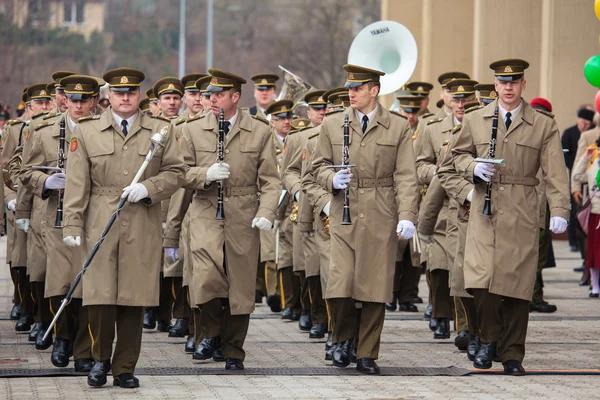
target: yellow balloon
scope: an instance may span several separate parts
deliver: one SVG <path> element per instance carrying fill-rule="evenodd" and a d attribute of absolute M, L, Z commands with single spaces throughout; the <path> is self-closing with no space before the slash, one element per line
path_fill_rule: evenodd
<path fill-rule="evenodd" d="M 594 4 L 595 12 L 595 13 L 598 19 L 600 20 L 600 0 L 595 0 L 595 6 Z"/>

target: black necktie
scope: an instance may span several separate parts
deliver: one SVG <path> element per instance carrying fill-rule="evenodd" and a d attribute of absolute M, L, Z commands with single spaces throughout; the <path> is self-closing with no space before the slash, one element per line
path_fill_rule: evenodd
<path fill-rule="evenodd" d="M 229 132 L 230 131 L 230 127 L 231 123 L 228 121 L 224 121 L 224 132 L 226 136 Z"/>
<path fill-rule="evenodd" d="M 127 125 L 128 127 L 128 123 L 127 120 L 123 119 L 121 123 L 121 128 L 124 135 L 127 136 L 128 132 Z"/>
<path fill-rule="evenodd" d="M 506 118 L 505 123 L 507 131 L 509 129 L 512 122 L 511 117 L 512 116 L 511 112 L 507 112 L 506 114 Z"/>
<path fill-rule="evenodd" d="M 369 119 L 367 115 L 364 115 L 362 119 L 362 131 L 364 134 L 366 130 L 368 125 Z"/>

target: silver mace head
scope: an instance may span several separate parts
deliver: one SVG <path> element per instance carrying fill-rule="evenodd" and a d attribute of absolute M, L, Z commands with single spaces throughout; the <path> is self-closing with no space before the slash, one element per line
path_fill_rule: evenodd
<path fill-rule="evenodd" d="M 160 132 L 154 133 L 152 134 L 150 139 L 151 143 L 154 148 L 157 148 L 157 146 L 164 147 L 166 146 L 167 139 L 167 135 L 168 127 L 166 126 L 162 128 Z"/>

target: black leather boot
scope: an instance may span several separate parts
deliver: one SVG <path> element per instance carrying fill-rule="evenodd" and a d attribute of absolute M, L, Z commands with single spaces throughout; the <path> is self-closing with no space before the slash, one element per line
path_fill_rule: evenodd
<path fill-rule="evenodd" d="M 225 361 L 225 358 L 223 354 L 223 347 L 222 342 L 220 336 L 216 336 L 218 337 L 213 338 L 213 346 L 214 350 L 212 358 L 213 358 L 213 361 L 217 362 L 221 362 Z"/>
<path fill-rule="evenodd" d="M 177 319 L 175 323 L 172 327 L 169 332 L 169 337 L 185 337 L 189 332 L 189 320 L 187 319 Z"/>
<path fill-rule="evenodd" d="M 277 294 L 272 294 L 267 297 L 267 304 L 270 308 L 272 312 L 277 313 L 281 312 L 282 311 L 281 302 L 281 297 Z"/>
<path fill-rule="evenodd" d="M 299 329 L 302 331 L 310 331 L 313 325 L 310 313 L 310 310 L 303 310 L 300 316 L 299 323 Z"/>
<path fill-rule="evenodd" d="M 290 308 L 284 308 L 282 312 L 282 314 L 281 319 L 286 320 L 290 320 L 291 322 L 294 318 L 294 314 L 292 309 Z"/>
<path fill-rule="evenodd" d="M 327 324 L 320 324 L 314 323 L 310 330 L 309 337 L 309 338 L 313 339 L 317 339 L 324 338 L 327 327 Z"/>
<path fill-rule="evenodd" d="M 51 363 L 56 367 L 63 368 L 68 366 L 69 362 L 69 351 L 70 345 L 69 341 L 65 339 L 57 338 L 54 343 L 54 344 L 51 356 Z"/>
<path fill-rule="evenodd" d="M 429 320 L 431 319 L 432 315 L 432 305 L 430 304 L 428 304 L 424 313 L 424 319 Z"/>
<path fill-rule="evenodd" d="M 155 307 L 146 307 L 144 311 L 143 326 L 146 329 L 155 329 L 156 327 L 157 312 L 157 308 Z"/>
<path fill-rule="evenodd" d="M 472 336 L 472 338 L 469 343 L 467 349 L 467 356 L 470 361 L 474 361 L 480 349 L 481 344 L 480 342 L 480 338 L 477 336 Z"/>
<path fill-rule="evenodd" d="M 244 365 L 242 360 L 233 358 L 227 358 L 226 361 L 225 369 L 228 370 L 244 370 Z"/>
<path fill-rule="evenodd" d="M 368 358 L 361 358 L 356 361 L 358 362 L 357 363 L 356 370 L 364 374 L 372 375 L 376 375 L 380 374 L 380 370 L 374 359 Z"/>
<path fill-rule="evenodd" d="M 469 331 L 460 331 L 456 337 L 455 338 L 454 343 L 457 348 L 462 351 L 468 350 L 467 349 L 470 342 L 471 342 L 472 336 Z"/>
<path fill-rule="evenodd" d="M 20 309 L 20 303 L 15 303 L 12 308 L 11 311 L 10 316 L 10 320 L 17 320 L 19 319 L 21 314 Z"/>
<path fill-rule="evenodd" d="M 492 363 L 496 355 L 497 346 L 497 342 L 487 343 L 482 342 L 478 353 L 473 364 L 474 367 L 480 369 L 489 369 L 492 367 Z"/>
<path fill-rule="evenodd" d="M 392 300 L 390 303 L 386 303 L 385 307 L 387 311 L 396 311 L 397 306 L 397 302 L 398 298 L 396 293 L 393 293 Z"/>
<path fill-rule="evenodd" d="M 31 342 L 35 342 L 36 339 L 40 329 L 41 329 L 41 323 L 34 323 L 33 327 L 32 328 L 29 333 L 28 337 L 28 341 Z"/>
<path fill-rule="evenodd" d="M 104 361 L 95 361 L 95 362 L 88 375 L 87 382 L 89 386 L 96 387 L 100 387 L 106 384 L 107 380 L 107 375 L 111 368 L 110 360 L 106 360 Z"/>
<path fill-rule="evenodd" d="M 94 364 L 95 363 L 93 359 L 89 359 L 85 358 L 83 359 L 79 359 L 75 360 L 74 364 L 76 373 L 77 372 L 85 372 L 89 373 L 91 370 Z"/>
<path fill-rule="evenodd" d="M 328 332 L 328 338 L 325 347 L 325 360 L 332 360 L 333 351 L 335 350 L 333 345 L 332 338 L 332 332 Z"/>
<path fill-rule="evenodd" d="M 34 320 L 32 315 L 28 314 L 29 315 L 21 315 L 18 320 L 15 326 L 15 331 L 18 332 L 27 332 L 31 330 L 31 326 L 34 324 Z"/>
<path fill-rule="evenodd" d="M 172 326 L 171 322 L 168 320 L 158 320 L 157 323 L 157 330 L 160 332 L 168 332 L 171 330 Z"/>
<path fill-rule="evenodd" d="M 404 302 L 406 303 L 400 303 L 398 309 L 398 311 L 405 312 L 418 312 L 418 310 L 417 306 L 409 302 Z"/>
<path fill-rule="evenodd" d="M 140 386 L 138 378 L 137 378 L 131 373 L 122 373 L 115 377 L 114 378 L 113 382 L 113 386 L 118 386 L 122 388 L 136 388 Z"/>
<path fill-rule="evenodd" d="M 189 334 L 187 340 L 185 347 L 185 353 L 194 353 L 195 348 L 194 344 L 195 340 L 195 336 L 193 334 Z"/>
<path fill-rule="evenodd" d="M 213 338 L 204 338 L 198 345 L 195 350 L 193 354 L 193 359 L 198 360 L 206 360 L 212 358 L 214 353 L 214 342 Z"/>
<path fill-rule="evenodd" d="M 40 330 L 36 336 L 35 347 L 38 350 L 45 350 L 49 348 L 53 343 L 53 332 L 51 331 L 49 335 L 47 337 L 45 341 L 43 338 L 45 333 L 50 325 L 48 324 L 50 323 L 42 323 L 40 327 Z"/>
<path fill-rule="evenodd" d="M 347 367 L 350 363 L 351 352 L 352 352 L 354 345 L 354 338 L 338 343 L 333 353 L 333 365 L 339 367 Z"/>

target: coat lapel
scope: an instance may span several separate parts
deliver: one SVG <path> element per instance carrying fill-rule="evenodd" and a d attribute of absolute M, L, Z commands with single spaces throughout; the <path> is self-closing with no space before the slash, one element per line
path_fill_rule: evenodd
<path fill-rule="evenodd" d="M 225 141 L 225 149 L 233 139 L 242 131 L 251 131 L 251 123 L 250 116 L 245 114 L 239 107 L 237 110 L 238 115 L 236 120 L 234 126 L 230 128 L 230 132 L 229 132 Z M 217 131 L 218 134 L 218 128 Z"/>
<path fill-rule="evenodd" d="M 364 135 L 365 136 L 379 125 L 382 125 L 385 129 L 389 128 L 390 122 L 388 113 L 386 113 L 382 106 L 377 102 L 377 110 L 373 118 L 369 123 L 365 132 Z"/>

